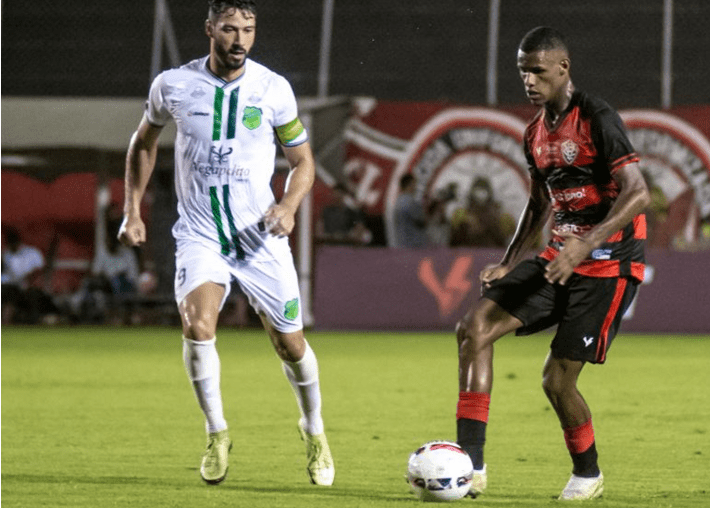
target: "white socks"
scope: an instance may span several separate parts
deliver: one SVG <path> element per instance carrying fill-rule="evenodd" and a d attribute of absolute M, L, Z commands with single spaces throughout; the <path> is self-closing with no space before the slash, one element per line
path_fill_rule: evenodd
<path fill-rule="evenodd" d="M 227 423 L 224 417 L 220 385 L 220 361 L 216 348 L 216 337 L 207 341 L 194 341 L 183 337 L 183 359 L 188 377 L 193 386 L 197 401 L 206 418 L 206 429 L 209 434 L 227 429 Z M 324 428 L 321 412 L 321 399 L 317 358 L 307 341 L 303 358 L 297 362 L 282 362 L 283 370 L 293 389 L 301 412 L 304 430 L 312 435 L 323 434 Z"/>
<path fill-rule="evenodd" d="M 183 337 L 183 358 L 188 378 L 192 383 L 198 403 L 206 418 L 206 429 L 208 433 L 218 432 L 227 428 L 227 424 L 223 414 L 223 409 L 220 385 L 220 362 L 216 347 L 216 337 L 207 341 L 194 341 Z"/>
<path fill-rule="evenodd" d="M 317 358 L 307 341 L 306 348 L 303 358 L 297 362 L 291 362 L 283 361 L 283 370 L 293 389 L 301 412 L 304 429 L 308 434 L 315 435 L 324 433 L 324 427 L 321 415 L 321 397 L 319 385 L 319 376 Z"/>

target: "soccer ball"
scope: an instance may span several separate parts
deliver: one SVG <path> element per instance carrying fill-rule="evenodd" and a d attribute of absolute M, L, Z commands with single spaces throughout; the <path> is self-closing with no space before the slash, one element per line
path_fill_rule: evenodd
<path fill-rule="evenodd" d="M 438 502 L 453 501 L 463 498 L 469 491 L 473 475 L 473 467 L 470 457 L 457 443 L 446 441 L 431 441 L 423 445 L 409 456 L 407 479 L 413 492 L 420 500 Z"/>

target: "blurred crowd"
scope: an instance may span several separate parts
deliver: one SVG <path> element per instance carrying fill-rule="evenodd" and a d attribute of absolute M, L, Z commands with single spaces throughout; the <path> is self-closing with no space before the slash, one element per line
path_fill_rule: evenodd
<path fill-rule="evenodd" d="M 316 226 L 316 240 L 320 243 L 377 246 L 393 246 L 403 248 L 445 247 L 505 247 L 513 234 L 516 224 L 515 219 L 502 211 L 500 204 L 494 198 L 489 181 L 478 177 L 460 200 L 456 184 L 451 184 L 431 197 L 420 198 L 417 193 L 417 180 L 412 174 L 406 174 L 399 180 L 399 193 L 394 208 L 393 238 L 388 238 L 382 217 L 370 217 L 344 184 L 338 184 L 333 187 L 332 200 L 324 207 Z"/>
<path fill-rule="evenodd" d="M 109 213 L 98 230 L 94 258 L 76 290 L 68 294 L 53 295 L 48 284 L 54 264 L 51 257 L 24 239 L 16 228 L 3 226 L 2 271 L 2 323 L 32 324 L 41 323 L 134 324 L 145 322 L 152 309 L 177 320 L 173 296 L 157 294 L 157 276 L 141 258 L 139 250 L 122 245 L 116 240 L 121 214 Z M 391 228 L 386 228 L 383 217 L 368 214 L 345 184 L 336 184 L 315 223 L 314 239 L 316 244 L 408 248 L 486 247 L 505 248 L 515 232 L 517 218 L 505 213 L 493 194 L 490 182 L 484 178 L 475 178 L 468 189 L 459 189 L 452 183 L 429 197 L 418 194 L 416 177 L 407 173 L 400 179 Z M 692 189 L 668 198 L 648 170 L 644 172 L 653 200 L 647 212 L 649 246 L 685 251 L 710 250 L 710 221 L 695 214 Z M 238 327 L 258 325 L 258 320 L 239 288 L 234 287 L 227 303 L 223 318 L 229 325 Z"/>
<path fill-rule="evenodd" d="M 151 272 L 141 270 L 137 250 L 121 245 L 116 238 L 121 219 L 108 219 L 104 233 L 99 235 L 103 241 L 96 245 L 94 259 L 75 292 L 60 295 L 52 294 L 49 282 L 53 266 L 53 259 L 46 259 L 44 254 L 36 247 L 24 243 L 19 232 L 12 227 L 3 227 L 2 274 L 2 324 L 52 324 L 61 323 L 84 324 L 129 324 L 136 321 L 138 305 L 141 299 L 151 294 L 155 287 L 155 278 Z"/>
<path fill-rule="evenodd" d="M 454 182 L 430 196 L 420 194 L 415 175 L 405 174 L 399 180 L 399 192 L 394 208 L 392 229 L 387 230 L 381 217 L 370 217 L 346 185 L 339 183 L 333 187 L 331 202 L 324 207 L 317 223 L 316 242 L 323 244 L 331 244 L 409 248 L 483 247 L 506 248 L 517 227 L 517 218 L 506 212 L 494 195 L 490 181 L 482 177 L 475 178 L 468 189 L 459 189 Z M 670 197 L 653 178 L 650 171 L 643 170 L 653 202 L 646 211 L 647 225 L 647 245 L 652 248 L 667 248 L 679 251 L 696 251 L 710 249 L 710 218 L 701 218 L 694 201 L 693 189 L 688 187 Z"/>

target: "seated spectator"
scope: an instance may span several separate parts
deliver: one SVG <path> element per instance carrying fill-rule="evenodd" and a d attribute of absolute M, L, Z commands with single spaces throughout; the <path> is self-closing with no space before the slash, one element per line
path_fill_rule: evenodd
<path fill-rule="evenodd" d="M 432 196 L 428 202 L 427 209 L 428 223 L 426 228 L 430 244 L 436 247 L 447 247 L 450 245 L 451 233 L 451 228 L 448 217 L 447 211 L 451 203 L 456 200 L 457 188 L 456 183 L 450 183 L 446 187 L 441 189 Z"/>
<path fill-rule="evenodd" d="M 344 185 L 339 183 L 333 187 L 334 201 L 323 208 L 322 214 L 317 224 L 316 236 L 318 240 L 325 243 L 352 244 L 366 245 L 370 243 L 372 235 L 366 225 L 366 217 Z"/>
<path fill-rule="evenodd" d="M 132 301 L 137 294 L 140 273 L 137 255 L 132 248 L 123 245 L 117 240 L 117 235 L 120 224 L 120 220 L 111 220 L 108 224 L 107 232 L 104 246 L 98 245 L 90 274 L 83 280 L 79 290 L 72 299 L 71 306 L 75 318 L 82 322 L 103 322 L 110 317 L 124 322 L 128 320 L 128 316 L 123 315 L 129 311 Z"/>
<path fill-rule="evenodd" d="M 57 309 L 50 296 L 41 289 L 41 277 L 45 264 L 44 257 L 40 250 L 35 247 L 23 244 L 19 232 L 11 226 L 3 229 L 5 236 L 5 247 L 2 252 L 2 324 L 16 323 L 27 324 L 37 324 L 45 317 L 56 315 Z"/>

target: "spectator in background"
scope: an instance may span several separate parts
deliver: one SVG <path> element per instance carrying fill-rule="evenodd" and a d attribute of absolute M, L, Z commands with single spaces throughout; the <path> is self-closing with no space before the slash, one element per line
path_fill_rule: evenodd
<path fill-rule="evenodd" d="M 372 239 L 372 234 L 366 226 L 366 217 L 364 213 L 358 206 L 355 200 L 348 191 L 344 184 L 338 183 L 333 188 L 334 201 L 324 208 L 317 225 L 317 236 L 318 240 L 325 243 L 348 244 L 357 244 L 364 245 L 369 244 Z"/>
<path fill-rule="evenodd" d="M 3 324 L 15 323 L 36 324 L 45 316 L 56 314 L 57 310 L 50 297 L 39 286 L 39 279 L 45 266 L 44 257 L 40 250 L 35 247 L 23 244 L 19 232 L 13 227 L 4 228 L 6 244 L 2 252 L 2 320 Z"/>
<path fill-rule="evenodd" d="M 131 298 L 135 297 L 140 273 L 138 259 L 134 249 L 121 244 L 118 239 L 118 232 L 122 220 L 108 220 L 108 230 L 105 243 L 106 247 L 98 252 L 92 267 L 92 275 L 104 280 L 110 289 L 110 293 L 113 301 L 120 304 Z"/>
<path fill-rule="evenodd" d="M 77 319 L 82 322 L 103 322 L 109 317 L 126 323 L 132 300 L 137 296 L 140 272 L 137 255 L 133 248 L 122 245 L 117 238 L 121 220 L 107 220 L 107 230 L 105 234 L 101 233 L 97 242 L 96 251 L 90 274 L 83 280 L 80 289 L 74 296 L 71 303 L 72 312 Z"/>
<path fill-rule="evenodd" d="M 490 183 L 487 179 L 479 177 L 475 179 L 469 192 L 467 207 L 456 210 L 451 219 L 451 246 L 504 247 L 514 232 L 516 224 L 514 219 L 501 211 L 500 204 L 494 200 L 492 189 Z"/>
<path fill-rule="evenodd" d="M 395 246 L 405 248 L 419 248 L 428 246 L 430 244 L 427 232 L 428 219 L 423 204 L 416 198 L 416 178 L 411 174 L 406 174 L 400 178 L 400 192 L 395 205 L 394 222 L 395 220 Z"/>
<path fill-rule="evenodd" d="M 437 247 L 449 247 L 451 240 L 451 235 L 452 231 L 447 212 L 450 203 L 456 199 L 457 191 L 457 184 L 452 182 L 442 189 L 437 192 L 430 200 L 427 206 L 427 214 L 428 218 L 427 233 L 431 245 Z"/>

